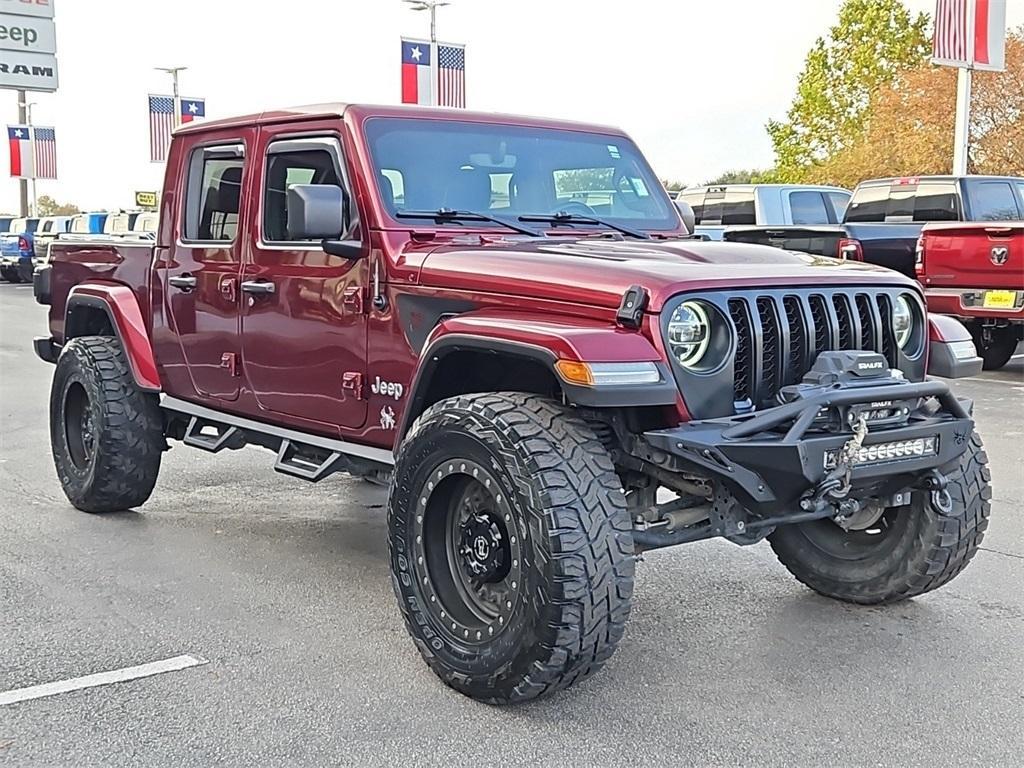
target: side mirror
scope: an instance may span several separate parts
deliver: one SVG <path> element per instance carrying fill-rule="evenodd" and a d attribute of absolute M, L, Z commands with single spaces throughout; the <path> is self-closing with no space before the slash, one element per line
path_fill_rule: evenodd
<path fill-rule="evenodd" d="M 695 214 L 690 204 L 677 198 L 674 203 L 682 219 L 684 225 L 687 230 L 688 234 L 694 234 L 695 228 Z"/>
<path fill-rule="evenodd" d="M 344 191 L 336 185 L 306 184 L 291 186 L 287 191 L 287 225 L 289 238 L 293 240 L 319 240 L 340 238 L 345 226 L 344 217 Z"/>

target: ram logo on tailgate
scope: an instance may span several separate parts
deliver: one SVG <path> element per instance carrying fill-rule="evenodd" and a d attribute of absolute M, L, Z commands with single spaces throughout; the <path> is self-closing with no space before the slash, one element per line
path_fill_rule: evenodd
<path fill-rule="evenodd" d="M 1008 259 L 1008 247 L 1001 246 L 991 248 L 990 258 L 993 264 L 998 265 L 1004 265 Z"/>

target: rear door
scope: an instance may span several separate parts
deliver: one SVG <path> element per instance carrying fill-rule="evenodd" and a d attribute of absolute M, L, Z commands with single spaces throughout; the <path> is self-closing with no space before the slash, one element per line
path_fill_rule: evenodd
<path fill-rule="evenodd" d="M 969 178 L 964 180 L 968 201 L 970 221 L 1021 221 L 1024 217 L 1015 182 L 1009 179 L 973 179 Z"/>
<path fill-rule="evenodd" d="M 247 157 L 251 155 L 256 133 L 255 127 L 220 132 L 203 143 L 188 148 L 180 188 L 184 190 L 170 251 L 160 270 L 169 322 L 180 346 L 194 390 L 202 396 L 233 401 L 239 394 L 240 353 L 239 323 L 242 222 L 248 209 L 246 188 L 250 171 Z"/>
<path fill-rule="evenodd" d="M 319 125 L 312 124 L 298 136 L 294 126 L 266 127 L 261 130 L 259 156 L 264 158 L 257 185 L 260 207 L 248 238 L 243 291 L 249 291 L 254 282 L 261 292 L 243 293 L 242 339 L 246 380 L 263 410 L 331 427 L 359 428 L 366 421 L 366 359 L 368 258 L 350 259 L 326 253 L 319 242 L 292 239 L 288 232 L 286 194 L 292 184 L 331 184 L 343 187 L 353 201 L 337 123 Z M 349 236 L 356 232 L 359 222 L 352 202 Z"/>

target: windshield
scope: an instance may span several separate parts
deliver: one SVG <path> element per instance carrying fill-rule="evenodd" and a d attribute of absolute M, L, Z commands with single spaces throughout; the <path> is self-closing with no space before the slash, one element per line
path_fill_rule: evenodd
<path fill-rule="evenodd" d="M 679 227 L 679 218 L 662 187 L 633 143 L 624 137 L 566 130 L 423 119 L 373 118 L 366 122 L 366 133 L 384 202 L 392 216 L 401 211 L 436 211 L 443 208 L 488 213 L 510 219 L 525 215 L 544 215 L 564 211 L 582 216 L 595 216 L 620 225 L 649 230 L 673 230 Z"/>

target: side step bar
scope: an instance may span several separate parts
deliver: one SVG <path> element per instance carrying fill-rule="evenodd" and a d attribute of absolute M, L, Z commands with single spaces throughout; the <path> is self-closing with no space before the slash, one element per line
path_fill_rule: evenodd
<path fill-rule="evenodd" d="M 160 405 L 169 418 L 169 423 L 180 421 L 181 425 L 170 431 L 179 436 L 185 444 L 214 454 L 224 449 L 235 450 L 250 444 L 260 445 L 276 452 L 277 456 L 274 466 L 276 471 L 313 482 L 318 481 L 335 472 L 347 472 L 360 475 L 368 474 L 377 476 L 393 468 L 394 458 L 391 451 L 301 432 L 241 417 L 169 396 L 163 396 Z"/>

